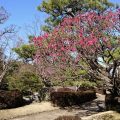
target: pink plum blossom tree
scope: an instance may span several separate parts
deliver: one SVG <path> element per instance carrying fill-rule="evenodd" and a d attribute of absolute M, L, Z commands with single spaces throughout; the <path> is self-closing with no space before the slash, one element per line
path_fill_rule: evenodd
<path fill-rule="evenodd" d="M 85 70 L 92 79 L 101 80 L 102 80 L 105 87 L 112 94 L 116 96 L 116 95 L 120 95 L 120 40 L 120 11 L 118 8 L 117 10 L 111 11 L 112 10 L 107 10 L 100 14 L 94 11 L 92 11 L 81 14 L 78 13 L 75 17 L 70 17 L 64 18 L 64 19 L 50 34 L 46 33 L 41 36 L 33 38 L 34 44 L 38 49 L 37 50 L 37 51 L 35 59 L 40 75 L 45 76 L 43 77 L 49 78 L 50 76 L 54 77 L 57 72 L 61 70 L 62 70 L 62 74 L 59 75 L 61 76 L 56 76 L 60 79 L 64 79 L 64 71 L 67 67 L 71 66 L 74 71 L 77 69 Z"/>

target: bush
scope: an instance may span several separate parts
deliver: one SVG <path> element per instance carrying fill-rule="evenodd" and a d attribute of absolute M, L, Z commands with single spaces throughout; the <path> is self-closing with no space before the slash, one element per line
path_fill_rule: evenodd
<path fill-rule="evenodd" d="M 79 80 L 66 80 L 60 84 L 59 82 L 59 85 L 67 87 L 68 86 L 76 86 L 89 88 L 90 87 L 96 87 L 97 85 L 97 83 L 90 81 L 86 79 L 83 79 Z"/>
<path fill-rule="evenodd" d="M 22 95 L 20 92 L 21 91 L 15 90 L 10 91 L 0 90 L 0 109 L 10 108 L 14 108 L 22 106 L 24 103 Z"/>
<path fill-rule="evenodd" d="M 94 82 L 93 82 L 86 80 L 82 80 L 84 81 L 76 81 L 74 84 L 74 86 L 84 87 L 87 88 L 96 87 L 98 85 Z"/>
<path fill-rule="evenodd" d="M 96 94 L 95 91 L 89 90 L 85 91 L 81 91 L 83 92 L 77 91 L 78 92 L 72 91 L 65 91 L 51 92 L 50 97 L 51 97 L 51 101 L 52 103 L 61 107 L 65 107 L 73 105 L 80 105 L 80 104 L 85 102 L 90 101 L 96 98 Z"/>
<path fill-rule="evenodd" d="M 75 90 L 65 87 L 61 88 L 58 88 L 57 90 L 58 92 L 65 91 L 73 91 Z"/>
<path fill-rule="evenodd" d="M 40 87 L 41 89 L 43 85 L 39 78 L 40 77 L 35 74 L 36 73 L 31 72 L 26 71 L 18 73 L 18 75 L 15 74 L 14 76 L 11 76 L 7 78 L 8 80 L 9 89 L 11 90 L 18 89 L 24 94 L 22 95 L 26 95 L 24 96 L 28 95 L 33 94 L 31 93 L 39 91 Z"/>
<path fill-rule="evenodd" d="M 42 80 L 36 72 L 36 69 L 34 65 L 28 63 L 24 63 L 20 61 L 12 61 L 10 64 L 10 69 L 8 70 L 6 75 L 5 76 L 3 82 L 4 80 L 4 86 L 2 82 L 2 85 L 0 85 L 0 89 L 5 90 L 13 90 L 17 89 L 21 91 L 23 95 L 28 96 L 32 94 L 34 92 L 38 92 L 40 88 L 42 88 L 44 84 L 43 85 Z"/>
<path fill-rule="evenodd" d="M 59 116 L 59 117 L 54 120 L 80 120 L 82 119 L 77 116 Z"/>

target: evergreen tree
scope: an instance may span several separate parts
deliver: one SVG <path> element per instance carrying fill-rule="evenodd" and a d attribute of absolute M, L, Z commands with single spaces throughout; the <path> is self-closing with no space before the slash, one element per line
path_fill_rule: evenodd
<path fill-rule="evenodd" d="M 86 12 L 92 10 L 94 10 L 98 12 L 98 13 L 102 12 L 107 9 L 114 6 L 115 5 L 107 0 L 43 0 L 42 4 L 38 6 L 38 10 L 46 13 L 49 15 L 49 19 L 48 17 L 45 21 L 46 25 L 42 28 L 43 30 L 48 32 L 50 31 L 57 25 L 61 22 L 63 18 L 67 16 L 71 16 L 74 17 L 74 16 L 78 11 L 81 12 Z"/>

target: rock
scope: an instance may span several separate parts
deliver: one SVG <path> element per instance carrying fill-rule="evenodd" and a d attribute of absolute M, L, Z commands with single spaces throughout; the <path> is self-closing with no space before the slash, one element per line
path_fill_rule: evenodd
<path fill-rule="evenodd" d="M 33 99 L 35 102 L 39 102 L 40 100 L 39 101 L 40 97 L 40 96 L 38 92 L 34 92 L 33 95 Z"/>
<path fill-rule="evenodd" d="M 113 96 L 115 95 L 110 94 L 106 94 L 105 98 L 105 102 L 106 110 L 114 110 L 119 107 L 120 109 L 120 104 L 118 102 L 118 97 Z"/>
<path fill-rule="evenodd" d="M 4 90 L 0 90 L 0 109 L 13 108 L 19 107 L 23 105 L 24 103 L 24 101 L 21 93 L 19 92 L 21 91 L 15 90 L 8 91 Z"/>

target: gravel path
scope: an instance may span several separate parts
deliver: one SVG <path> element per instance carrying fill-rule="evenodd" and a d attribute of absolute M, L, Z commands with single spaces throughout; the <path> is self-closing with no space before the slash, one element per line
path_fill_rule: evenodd
<path fill-rule="evenodd" d="M 41 112 L 34 114 L 29 115 L 17 118 L 11 119 L 12 120 L 53 120 L 59 116 L 66 115 L 76 115 L 80 117 L 89 116 L 93 114 L 98 113 L 102 111 L 104 111 L 104 96 L 99 94 L 97 94 L 97 96 L 98 98 L 93 101 L 89 102 L 86 103 L 78 107 L 73 106 L 75 107 L 71 108 L 61 109 L 52 110 L 52 111 Z"/>

